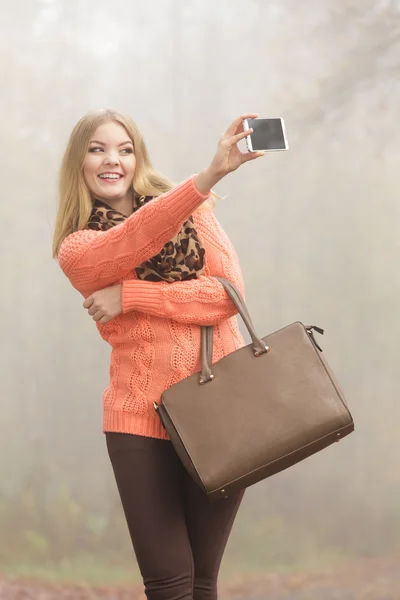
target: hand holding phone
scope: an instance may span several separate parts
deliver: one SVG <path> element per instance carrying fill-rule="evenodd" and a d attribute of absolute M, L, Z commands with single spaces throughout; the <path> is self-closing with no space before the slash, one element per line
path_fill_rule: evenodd
<path fill-rule="evenodd" d="M 253 132 L 246 136 L 246 144 L 249 152 L 265 151 L 263 152 L 274 151 L 288 150 L 289 147 L 287 141 L 285 127 L 283 118 L 248 118 L 243 120 L 243 128 L 245 132 L 252 128 Z"/>
<path fill-rule="evenodd" d="M 244 129 L 243 122 L 247 119 L 257 118 L 258 113 L 248 113 L 242 115 L 234 120 L 222 136 L 219 141 L 216 152 L 209 166 L 198 174 L 195 179 L 195 183 L 198 190 L 205 194 L 225 176 L 239 168 L 243 164 L 256 159 L 264 155 L 264 152 L 242 152 L 238 147 L 238 143 L 248 135 Z"/>

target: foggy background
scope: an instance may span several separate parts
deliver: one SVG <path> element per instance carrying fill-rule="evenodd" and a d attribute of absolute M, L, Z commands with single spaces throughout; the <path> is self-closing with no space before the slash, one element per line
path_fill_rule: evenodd
<path fill-rule="evenodd" d="M 216 214 L 237 249 L 245 279 L 248 305 L 260 336 L 296 320 L 325 328 L 325 336 L 317 339 L 345 391 L 357 427 L 354 434 L 306 461 L 248 490 L 225 556 L 222 573 L 227 579 L 276 569 L 315 566 L 367 556 L 384 556 L 400 552 L 400 477 L 399 460 L 400 374 L 399 263 L 400 259 L 399 146 L 400 2 L 379 0 L 192 0 L 107 1 L 75 0 L 0 0 L 0 42 L 2 174 L 0 255 L 1 259 L 0 567 L 5 573 L 64 573 L 70 577 L 108 581 L 138 577 L 101 429 L 101 396 L 108 379 L 109 348 L 82 306 L 82 300 L 51 257 L 51 241 L 57 204 L 57 178 L 61 157 L 74 124 L 89 109 L 109 106 L 132 115 L 143 132 L 154 167 L 177 182 L 208 166 L 220 136 L 234 117 L 252 110 L 263 116 L 284 116 L 290 152 L 270 153 L 222 180 L 215 190 L 225 198 L 217 203 Z"/>

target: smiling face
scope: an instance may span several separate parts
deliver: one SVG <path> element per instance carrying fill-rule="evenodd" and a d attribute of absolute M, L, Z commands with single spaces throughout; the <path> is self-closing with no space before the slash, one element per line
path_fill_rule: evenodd
<path fill-rule="evenodd" d="M 122 125 L 114 121 L 110 121 L 102 124 L 96 129 L 89 142 L 89 146 L 83 164 L 83 177 L 92 197 L 102 200 L 117 210 L 131 200 L 131 192 L 136 163 L 132 141 Z"/>

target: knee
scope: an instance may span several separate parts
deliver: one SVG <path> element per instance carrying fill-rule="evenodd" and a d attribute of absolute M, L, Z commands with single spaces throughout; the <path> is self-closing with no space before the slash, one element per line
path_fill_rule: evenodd
<path fill-rule="evenodd" d="M 204 577 L 195 576 L 193 590 L 193 600 L 217 600 L 217 578 L 204 576 Z"/>
<path fill-rule="evenodd" d="M 175 575 L 161 576 L 163 575 L 148 577 L 144 578 L 145 591 L 147 600 L 193 600 L 193 579 L 192 572 L 188 571 Z"/>

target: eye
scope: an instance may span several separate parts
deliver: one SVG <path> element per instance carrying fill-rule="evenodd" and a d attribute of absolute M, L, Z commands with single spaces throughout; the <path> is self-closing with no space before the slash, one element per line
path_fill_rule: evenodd
<path fill-rule="evenodd" d="M 102 151 L 103 149 L 100 147 L 91 147 L 90 149 L 89 147 L 89 152 L 93 152 L 93 153 L 98 151 L 98 150 Z"/>
<path fill-rule="evenodd" d="M 127 154 L 131 154 L 133 153 L 133 149 L 129 147 L 125 148 L 120 152 L 122 152 Z"/>

